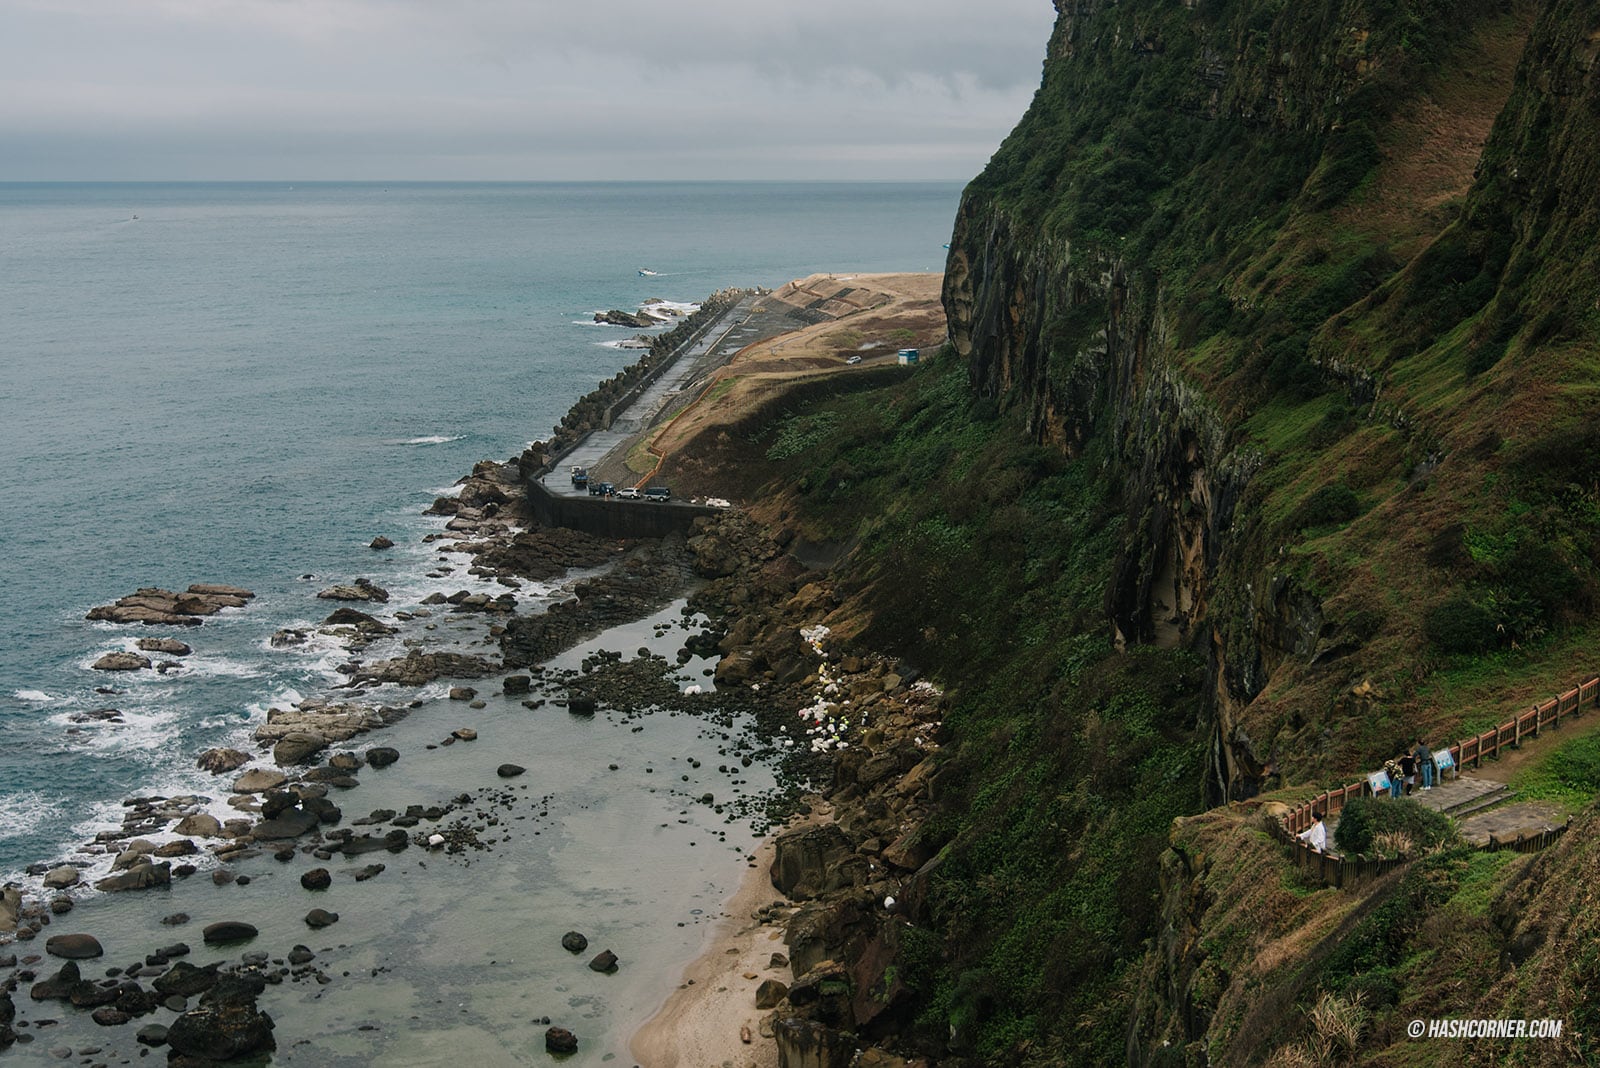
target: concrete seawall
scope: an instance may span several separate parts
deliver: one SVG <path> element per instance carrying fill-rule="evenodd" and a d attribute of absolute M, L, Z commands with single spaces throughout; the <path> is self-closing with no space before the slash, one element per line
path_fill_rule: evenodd
<path fill-rule="evenodd" d="M 535 521 L 543 526 L 568 528 L 605 538 L 659 538 L 671 533 L 688 533 L 696 518 L 720 514 L 727 509 L 672 501 L 664 502 L 621 500 L 614 498 L 569 496 L 553 493 L 535 477 L 526 481 L 527 505 Z"/>

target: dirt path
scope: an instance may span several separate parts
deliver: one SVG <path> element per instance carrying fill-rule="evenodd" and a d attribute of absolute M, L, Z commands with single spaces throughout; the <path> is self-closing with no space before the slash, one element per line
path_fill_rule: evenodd
<path fill-rule="evenodd" d="M 1593 708 L 1582 714 L 1563 721 L 1559 729 L 1546 728 L 1537 739 L 1525 736 L 1519 749 L 1506 748 L 1498 757 L 1484 761 L 1482 767 L 1470 770 L 1474 776 L 1507 784 L 1518 771 L 1547 757 L 1554 748 L 1566 742 L 1600 732 L 1600 716 Z"/>

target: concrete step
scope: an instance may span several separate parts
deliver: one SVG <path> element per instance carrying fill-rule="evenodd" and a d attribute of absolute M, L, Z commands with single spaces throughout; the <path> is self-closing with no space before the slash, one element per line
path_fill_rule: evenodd
<path fill-rule="evenodd" d="M 1499 790 L 1488 792 L 1472 800 L 1444 810 L 1446 814 L 1459 822 L 1467 818 L 1508 801 L 1517 795 L 1507 787 L 1502 786 Z"/>
<path fill-rule="evenodd" d="M 1474 805 L 1481 797 L 1505 790 L 1504 784 L 1490 780 L 1477 778 L 1470 775 L 1464 775 L 1436 784 L 1431 790 L 1418 789 L 1410 796 L 1420 805 L 1451 816 L 1458 810 Z"/>

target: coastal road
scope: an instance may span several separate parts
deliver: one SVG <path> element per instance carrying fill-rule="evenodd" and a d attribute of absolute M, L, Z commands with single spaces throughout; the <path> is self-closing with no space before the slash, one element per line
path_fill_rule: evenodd
<path fill-rule="evenodd" d="M 574 466 L 595 470 L 613 452 L 644 428 L 685 389 L 696 385 L 706 374 L 725 363 L 740 349 L 763 334 L 767 336 L 795 328 L 793 322 L 769 333 L 765 315 L 755 311 L 759 298 L 752 293 L 731 307 L 658 378 L 624 411 L 617 416 L 610 429 L 593 432 L 560 462 L 556 469 L 546 477 L 546 486 L 552 492 L 573 496 L 587 495 L 587 489 L 573 487 L 567 471 Z"/>

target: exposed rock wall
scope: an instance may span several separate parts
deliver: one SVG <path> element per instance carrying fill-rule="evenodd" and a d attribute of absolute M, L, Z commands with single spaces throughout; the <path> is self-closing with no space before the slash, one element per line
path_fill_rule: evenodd
<path fill-rule="evenodd" d="M 1242 714 L 1287 659 L 1309 664 L 1340 640 L 1313 593 L 1281 571 L 1268 529 L 1246 500 L 1264 457 L 1246 434 L 1237 397 L 1216 395 L 1187 368 L 1179 318 L 1250 249 L 1271 245 L 1273 228 L 1342 191 L 1331 176 L 1348 160 L 1348 130 L 1381 122 L 1406 91 L 1407 80 L 1463 28 L 1499 12 L 1496 4 L 1411 4 L 1382 15 L 1355 1 L 1325 5 L 1105 3 L 1061 0 L 1042 87 L 1027 116 L 962 200 L 951 245 L 944 290 L 952 346 L 968 362 L 975 393 L 1023 410 L 1036 440 L 1076 455 L 1095 434 L 1110 442 L 1128 520 L 1128 538 L 1106 598 L 1107 623 L 1119 643 L 1193 646 L 1208 653 L 1217 715 L 1207 796 L 1214 800 L 1253 791 L 1271 762 L 1241 726 Z M 1398 35 L 1393 19 L 1404 16 L 1435 51 L 1427 54 Z M 1271 183 L 1251 184 L 1250 175 L 1271 160 L 1282 169 Z M 1561 84 L 1581 82 L 1585 68 L 1568 64 Z M 1261 225 L 1240 223 L 1240 201 Z"/>

